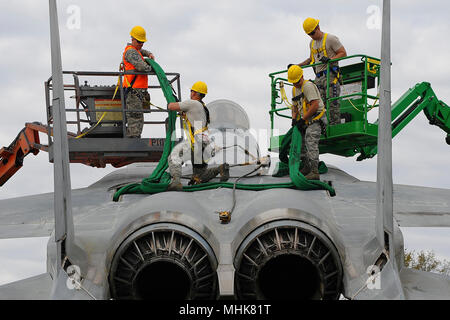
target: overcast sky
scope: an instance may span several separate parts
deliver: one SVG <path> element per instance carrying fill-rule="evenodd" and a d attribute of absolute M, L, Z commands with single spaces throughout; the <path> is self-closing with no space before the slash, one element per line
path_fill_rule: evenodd
<path fill-rule="evenodd" d="M 301 62 L 309 56 L 309 38 L 303 31 L 301 26 L 305 18 L 310 16 L 320 19 L 321 30 L 337 35 L 350 55 L 363 54 L 379 57 L 381 32 L 377 23 L 377 8 L 381 9 L 382 1 L 349 0 L 341 1 L 240 0 L 216 1 L 195 0 L 135 1 L 58 1 L 63 70 L 116 71 L 133 25 L 142 25 L 147 31 L 148 41 L 143 48 L 153 52 L 157 61 L 166 72 L 177 72 L 181 74 L 183 100 L 187 99 L 190 86 L 200 79 L 208 84 L 207 102 L 219 99 L 234 100 L 249 113 L 252 129 L 269 129 L 270 85 L 269 73 L 285 69 L 287 64 Z M 0 81 L 1 110 L 0 123 L 0 144 L 7 147 L 27 121 L 46 122 L 43 82 L 49 78 L 51 70 L 48 10 L 48 1 L 19 0 L 0 3 L 0 67 L 2 74 Z M 439 0 L 428 1 L 424 11 L 424 1 L 392 0 L 392 97 L 395 102 L 406 90 L 423 81 L 430 82 L 438 98 L 450 105 L 449 64 L 450 43 L 442 36 L 450 33 L 448 15 L 450 4 Z M 449 170 L 450 148 L 445 142 L 445 133 L 437 127 L 430 125 L 422 112 L 393 140 L 393 183 L 443 188 L 450 188 Z M 41 152 L 38 156 L 29 155 L 24 162 L 24 166 L 0 191 L 0 199 L 53 191 L 53 167 L 48 161 L 48 154 Z M 322 154 L 321 159 L 346 171 L 362 180 L 376 181 L 376 158 L 359 163 L 352 159 Z M 115 169 L 96 169 L 74 164 L 71 168 L 72 188 L 78 188 L 87 186 Z M 441 230 L 440 239 L 447 239 L 446 243 L 429 241 L 431 247 L 450 260 L 448 229 Z M 281 132 L 288 130 L 288 121 L 275 123 Z M 166 103 L 155 94 L 153 102 L 162 106 Z M 115 79 L 107 79 L 101 83 L 115 84 Z M 73 100 L 67 97 L 67 107 L 73 106 Z M 150 130 L 145 130 L 143 135 L 150 136 Z M 305 73 L 307 78 L 313 78 L 312 74 Z"/>

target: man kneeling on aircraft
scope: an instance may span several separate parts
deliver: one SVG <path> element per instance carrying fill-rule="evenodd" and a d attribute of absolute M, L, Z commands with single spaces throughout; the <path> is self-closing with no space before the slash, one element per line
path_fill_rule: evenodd
<path fill-rule="evenodd" d="M 181 179 L 182 167 L 183 162 L 191 160 L 193 167 L 193 175 L 190 184 L 195 184 L 204 183 L 214 178 L 219 174 L 221 175 L 220 181 L 227 181 L 229 177 L 229 165 L 226 163 L 214 168 L 207 169 L 208 165 L 204 160 L 203 151 L 210 142 L 208 136 L 209 112 L 203 100 L 207 93 L 207 86 L 204 82 L 198 81 L 192 86 L 190 94 L 190 100 L 179 102 L 169 103 L 168 110 L 181 112 L 184 127 L 188 135 L 188 139 L 181 142 L 175 146 L 168 158 L 168 165 L 172 180 L 167 191 L 182 191 Z"/>

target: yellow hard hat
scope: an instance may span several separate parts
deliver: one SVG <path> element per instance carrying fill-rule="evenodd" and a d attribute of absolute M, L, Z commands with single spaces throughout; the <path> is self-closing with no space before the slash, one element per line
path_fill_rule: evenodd
<path fill-rule="evenodd" d="M 202 82 L 203 81 L 198 81 L 192 86 L 191 90 L 202 94 L 207 94 L 207 87 L 206 83 Z"/>
<path fill-rule="evenodd" d="M 288 71 L 288 81 L 293 84 L 299 82 L 303 75 L 303 70 L 300 66 L 296 65 L 294 65 L 290 67 Z"/>
<path fill-rule="evenodd" d="M 314 31 L 314 30 L 318 25 L 320 20 L 312 18 L 308 17 L 310 18 L 305 19 L 305 20 L 303 24 L 303 28 L 306 34 L 309 34 Z"/>
<path fill-rule="evenodd" d="M 146 32 L 143 27 L 139 26 L 134 26 L 136 27 L 133 27 L 130 33 L 131 36 L 137 40 L 141 42 L 145 42 L 147 41 L 146 36 Z"/>

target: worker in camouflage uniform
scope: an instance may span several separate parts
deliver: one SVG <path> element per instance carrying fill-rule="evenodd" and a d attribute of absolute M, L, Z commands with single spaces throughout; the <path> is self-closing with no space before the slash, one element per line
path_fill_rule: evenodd
<path fill-rule="evenodd" d="M 318 168 L 319 164 L 319 142 L 321 134 L 327 123 L 325 106 L 321 98 L 320 93 L 317 87 L 314 83 L 303 78 L 303 71 L 301 67 L 294 65 L 289 68 L 288 73 L 288 81 L 293 84 L 292 126 L 297 126 L 302 135 L 301 159 L 303 166 L 300 172 L 309 180 L 320 180 Z"/>
<path fill-rule="evenodd" d="M 334 35 L 325 33 L 320 30 L 319 21 L 318 19 L 308 18 L 303 23 L 304 32 L 311 37 L 310 47 L 310 57 L 297 65 L 302 66 L 323 62 L 323 64 L 314 67 L 316 77 L 314 82 L 318 88 L 322 97 L 322 101 L 326 104 L 327 74 L 327 65 L 330 60 L 335 59 L 342 58 L 347 56 L 346 50 L 338 38 Z M 340 74 L 338 62 L 332 62 L 329 67 L 330 73 L 329 94 L 329 98 L 339 97 L 341 89 L 342 79 Z M 340 110 L 340 100 L 334 100 L 329 102 L 329 120 L 332 125 L 341 123 Z"/>
<path fill-rule="evenodd" d="M 227 163 L 214 168 L 209 168 L 205 158 L 208 158 L 204 151 L 208 146 L 210 142 L 207 133 L 209 121 L 209 113 L 207 108 L 203 101 L 203 99 L 207 93 L 207 85 L 200 81 L 195 83 L 191 89 L 190 95 L 190 99 L 182 102 L 175 102 L 168 105 L 169 110 L 181 112 L 187 137 L 187 139 L 177 144 L 172 151 L 168 158 L 168 165 L 172 180 L 167 191 L 182 191 L 182 186 L 181 182 L 182 164 L 190 159 L 193 165 L 193 174 L 190 184 L 198 184 L 207 182 L 215 177 L 219 174 L 221 175 L 220 181 L 227 181 L 229 177 L 229 166 Z"/>
<path fill-rule="evenodd" d="M 123 71 L 130 71 L 149 72 L 153 69 L 145 62 L 144 57 L 148 57 L 154 60 L 154 55 L 149 51 L 142 49 L 143 45 L 147 40 L 145 31 L 141 26 L 136 26 L 130 31 L 131 39 L 131 43 L 128 43 L 123 54 Z M 148 74 L 143 74 L 141 75 L 125 75 L 123 79 L 123 87 L 125 88 L 126 100 L 126 106 L 127 110 L 136 110 L 149 109 L 150 105 L 150 96 L 147 90 L 148 88 Z M 144 116 L 142 112 L 127 112 L 126 116 L 127 120 L 127 137 L 132 138 L 140 138 L 143 128 L 144 120 Z"/>

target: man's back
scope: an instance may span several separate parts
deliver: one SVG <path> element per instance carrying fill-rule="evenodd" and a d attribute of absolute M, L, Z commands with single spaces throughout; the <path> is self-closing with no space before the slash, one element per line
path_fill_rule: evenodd
<path fill-rule="evenodd" d="M 203 104 L 197 100 L 193 100 L 189 99 L 180 103 L 180 110 L 186 113 L 187 118 L 191 124 L 194 128 L 194 132 L 203 128 L 207 125 L 206 116 Z"/>

